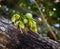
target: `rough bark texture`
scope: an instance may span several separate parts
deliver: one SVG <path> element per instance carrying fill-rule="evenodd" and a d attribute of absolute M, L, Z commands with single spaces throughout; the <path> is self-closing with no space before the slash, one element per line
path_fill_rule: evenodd
<path fill-rule="evenodd" d="M 24 29 L 22 34 L 21 31 L 20 31 L 17 29 L 16 28 L 11 22 L 10 20 L 6 19 L 5 18 L 0 16 L 0 49 L 60 49 L 60 43 L 59 43 L 48 38 L 44 38 L 35 33 L 34 33 L 31 31 L 26 32 Z"/>

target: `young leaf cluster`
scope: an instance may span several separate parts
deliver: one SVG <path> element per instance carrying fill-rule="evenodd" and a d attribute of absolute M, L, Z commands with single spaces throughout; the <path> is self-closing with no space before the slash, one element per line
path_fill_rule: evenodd
<path fill-rule="evenodd" d="M 14 14 L 11 19 L 11 20 L 14 24 L 14 25 L 18 27 L 19 25 L 19 28 L 25 29 L 23 28 L 28 27 L 31 31 L 36 32 L 37 32 L 37 28 L 36 21 L 37 20 L 33 19 L 33 15 L 30 13 L 25 13 L 27 14 L 20 16 L 22 15 L 16 14 Z"/>

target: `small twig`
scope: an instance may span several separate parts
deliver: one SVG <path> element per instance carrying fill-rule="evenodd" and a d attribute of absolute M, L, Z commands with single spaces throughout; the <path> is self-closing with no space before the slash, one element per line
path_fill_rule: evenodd
<path fill-rule="evenodd" d="M 21 33 L 23 34 L 22 28 L 20 28 Z"/>
<path fill-rule="evenodd" d="M 37 7 L 39 11 L 44 22 L 49 29 L 49 30 L 51 33 L 52 37 L 56 40 L 57 40 L 57 38 L 53 31 L 52 30 L 50 26 L 46 20 L 44 16 L 44 15 L 40 9 L 40 8 L 36 1 L 34 0 L 33 0 Z"/>

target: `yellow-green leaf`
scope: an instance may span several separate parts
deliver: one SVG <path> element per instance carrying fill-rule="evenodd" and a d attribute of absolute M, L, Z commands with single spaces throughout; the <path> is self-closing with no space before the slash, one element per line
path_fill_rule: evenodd
<path fill-rule="evenodd" d="M 30 13 L 26 13 L 26 18 L 31 19 L 32 19 L 32 14 Z"/>
<path fill-rule="evenodd" d="M 20 18 L 20 15 L 16 14 L 15 13 L 15 18 L 18 19 Z"/>
<path fill-rule="evenodd" d="M 23 22 L 21 20 L 19 23 L 19 27 L 23 28 L 24 30 L 24 26 L 25 27 Z"/>
<path fill-rule="evenodd" d="M 32 25 L 36 25 L 36 22 L 34 20 L 32 23 L 34 24 Z"/>
<path fill-rule="evenodd" d="M 29 20 L 28 25 L 30 27 L 32 27 L 32 22 L 33 21 Z"/>
<path fill-rule="evenodd" d="M 11 18 L 12 23 L 13 22 L 15 22 L 15 20 L 16 20 L 14 16 Z"/>
<path fill-rule="evenodd" d="M 16 14 L 14 14 L 11 19 L 13 23 L 14 22 L 21 17 L 19 16 L 21 15 Z"/>
<path fill-rule="evenodd" d="M 16 21 L 14 25 L 17 26 L 19 25 L 20 21 L 17 21 L 17 23 Z"/>
<path fill-rule="evenodd" d="M 34 27 L 30 28 L 33 32 L 37 32 L 37 27 L 36 26 L 32 26 Z"/>

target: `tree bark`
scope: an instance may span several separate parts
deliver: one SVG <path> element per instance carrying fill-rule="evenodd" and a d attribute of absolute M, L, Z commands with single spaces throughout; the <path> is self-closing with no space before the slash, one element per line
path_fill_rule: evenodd
<path fill-rule="evenodd" d="M 56 41 L 50 40 L 52 39 L 42 37 L 39 35 L 29 30 L 30 31 L 25 31 L 24 29 L 22 34 L 21 31 L 14 26 L 11 21 L 3 17 L 2 18 L 0 14 L 0 49 L 60 49 L 60 43 L 59 43 Z"/>

